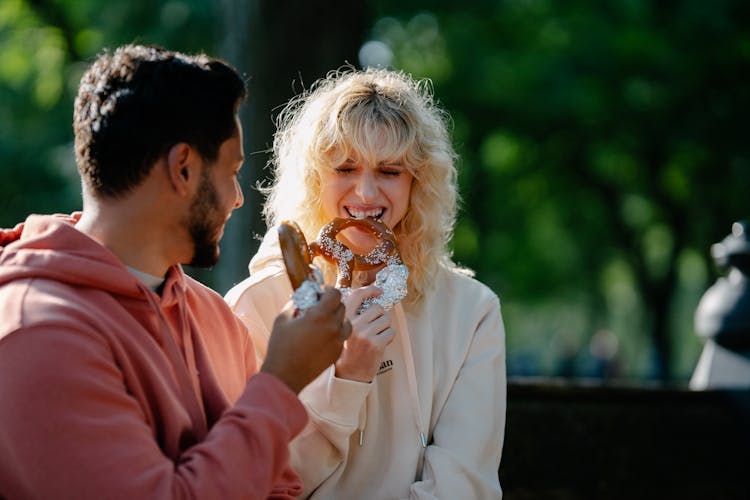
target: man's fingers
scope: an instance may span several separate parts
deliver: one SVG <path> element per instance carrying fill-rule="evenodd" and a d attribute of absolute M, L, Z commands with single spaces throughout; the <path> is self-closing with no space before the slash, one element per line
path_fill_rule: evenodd
<path fill-rule="evenodd" d="M 351 322 L 347 319 L 344 319 L 342 326 L 341 333 L 341 340 L 342 342 L 347 340 L 351 334 L 352 330 L 352 326 Z"/>
<path fill-rule="evenodd" d="M 333 287 L 324 287 L 322 291 L 318 305 L 323 309 L 333 309 L 341 304 L 341 294 L 339 290 Z"/>
<path fill-rule="evenodd" d="M 341 295 L 339 291 L 332 287 L 325 287 L 322 291 L 318 303 L 306 310 L 306 314 L 311 314 L 318 318 L 336 318 L 336 321 L 340 321 L 339 313 L 344 310 L 344 306 L 341 301 Z"/>
<path fill-rule="evenodd" d="M 295 312 L 295 307 L 292 301 L 290 299 L 284 306 L 281 310 L 279 314 L 287 317 L 291 317 L 294 316 Z"/>

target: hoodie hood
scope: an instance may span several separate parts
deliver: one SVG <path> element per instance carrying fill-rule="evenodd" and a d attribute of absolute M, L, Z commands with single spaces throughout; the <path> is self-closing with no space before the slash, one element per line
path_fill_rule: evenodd
<path fill-rule="evenodd" d="M 281 252 L 276 225 L 267 231 L 257 252 L 251 260 L 248 267 L 249 271 L 251 275 L 269 267 L 280 270 L 285 269 Z"/>
<path fill-rule="evenodd" d="M 76 229 L 74 225 L 80 217 L 80 212 L 69 215 L 32 215 L 12 230 L 2 230 L 0 236 L 0 270 L 0 286 L 17 279 L 45 278 L 77 286 L 84 286 L 101 289 L 115 295 L 133 298 L 144 297 L 144 286 L 124 265 L 113 253 L 96 241 Z M 168 275 L 165 291 L 178 283 L 184 283 L 183 275 L 179 266 L 173 266 Z"/>

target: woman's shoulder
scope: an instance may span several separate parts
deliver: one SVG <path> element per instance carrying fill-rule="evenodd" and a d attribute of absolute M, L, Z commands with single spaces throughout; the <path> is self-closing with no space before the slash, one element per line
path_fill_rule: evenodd
<path fill-rule="evenodd" d="M 426 291 L 419 303 L 410 310 L 411 314 L 420 317 L 425 314 L 435 318 L 443 318 L 439 321 L 448 322 L 454 320 L 462 322 L 471 322 L 484 317 L 496 310 L 499 314 L 500 306 L 499 299 L 492 289 L 472 276 L 460 270 L 442 266 L 435 274 L 431 288 Z"/>
<path fill-rule="evenodd" d="M 450 267 L 441 265 L 437 273 L 433 293 L 450 297 L 463 302 L 470 301 L 486 302 L 487 301 L 499 301 L 498 296 L 491 288 L 476 278 L 473 271 L 469 269 L 456 266 Z"/>
<path fill-rule="evenodd" d="M 268 306 L 275 308 L 287 301 L 291 293 L 291 288 L 284 269 L 276 266 L 270 266 L 252 274 L 247 278 L 234 286 L 225 295 L 224 299 L 235 312 L 240 312 L 250 306 L 257 308 Z"/>

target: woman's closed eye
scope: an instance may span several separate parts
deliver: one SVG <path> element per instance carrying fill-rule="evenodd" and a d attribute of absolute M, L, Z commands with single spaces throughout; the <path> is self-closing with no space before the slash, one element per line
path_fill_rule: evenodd
<path fill-rule="evenodd" d="M 405 172 L 405 167 L 399 162 L 382 162 L 378 164 L 378 171 L 382 174 L 388 176 L 398 176 Z"/>
<path fill-rule="evenodd" d="M 356 162 L 352 160 L 348 160 L 343 163 L 335 168 L 335 172 L 344 174 L 352 172 L 356 170 L 357 166 Z"/>
<path fill-rule="evenodd" d="M 387 176 L 399 176 L 403 173 L 403 169 L 399 167 L 399 168 L 380 167 L 380 173 Z"/>
<path fill-rule="evenodd" d="M 381 175 L 392 177 L 397 177 L 405 172 L 405 168 L 400 163 L 381 163 L 376 168 L 375 172 Z M 357 171 L 360 167 L 356 162 L 346 162 L 334 168 L 334 172 L 341 174 L 348 174 Z"/>

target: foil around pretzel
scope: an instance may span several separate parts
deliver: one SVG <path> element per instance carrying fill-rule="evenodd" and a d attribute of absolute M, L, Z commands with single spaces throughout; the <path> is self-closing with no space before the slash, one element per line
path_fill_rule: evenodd
<path fill-rule="evenodd" d="M 322 292 L 323 276 L 321 271 L 317 266 L 311 265 L 312 272 L 311 277 L 303 282 L 292 294 L 291 299 L 295 308 L 300 311 L 304 311 L 314 306 L 319 300 Z"/>
<path fill-rule="evenodd" d="M 386 311 L 406 297 L 407 293 L 408 268 L 403 264 L 390 264 L 378 272 L 376 276 L 375 286 L 383 290 L 383 294 L 373 298 L 372 303 L 381 305 Z M 370 307 L 366 300 L 362 308 Z"/>
<path fill-rule="evenodd" d="M 397 263 L 390 263 L 378 272 L 375 279 L 374 286 L 382 290 L 383 294 L 370 298 L 364 300 L 357 311 L 359 315 L 374 304 L 380 305 L 386 311 L 390 309 L 407 295 L 408 268 L 403 264 Z M 351 288 L 341 289 L 342 295 L 346 296 L 351 292 Z"/>

